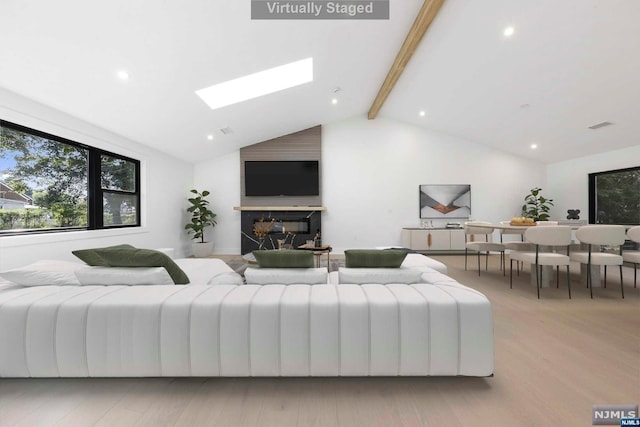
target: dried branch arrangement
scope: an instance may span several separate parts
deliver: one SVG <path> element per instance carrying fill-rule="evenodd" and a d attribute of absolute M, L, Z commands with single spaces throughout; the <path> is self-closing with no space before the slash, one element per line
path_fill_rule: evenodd
<path fill-rule="evenodd" d="M 271 220 L 270 222 L 265 222 L 265 218 L 260 218 L 253 226 L 253 233 L 256 237 L 261 238 L 265 238 L 270 232 L 273 228 L 275 224 L 275 220 Z"/>

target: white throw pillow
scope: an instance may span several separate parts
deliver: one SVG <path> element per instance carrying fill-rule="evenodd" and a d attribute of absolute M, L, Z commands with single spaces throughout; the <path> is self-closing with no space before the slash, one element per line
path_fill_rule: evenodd
<path fill-rule="evenodd" d="M 244 284 L 242 277 L 239 273 L 233 272 L 224 272 L 218 274 L 210 279 L 207 283 L 207 285 L 237 285 L 239 286 Z"/>
<path fill-rule="evenodd" d="M 80 284 L 84 286 L 95 285 L 103 286 L 112 285 L 174 285 L 172 278 L 164 267 L 83 267 L 74 272 Z"/>
<path fill-rule="evenodd" d="M 0 277 L 11 282 L 24 286 L 45 286 L 49 285 L 64 286 L 76 286 L 80 285 L 74 273 L 77 270 L 83 268 L 84 264 L 75 262 L 56 260 L 41 260 L 25 266 L 0 273 Z"/>
<path fill-rule="evenodd" d="M 421 282 L 421 272 L 416 270 L 400 268 L 351 268 L 339 267 L 339 284 L 388 284 L 392 283 L 409 284 Z"/>
<path fill-rule="evenodd" d="M 259 285 L 276 284 L 282 284 L 286 285 L 293 284 L 306 284 L 310 285 L 321 284 L 327 284 L 327 272 L 326 268 L 247 268 L 245 271 L 245 277 L 247 284 Z"/>

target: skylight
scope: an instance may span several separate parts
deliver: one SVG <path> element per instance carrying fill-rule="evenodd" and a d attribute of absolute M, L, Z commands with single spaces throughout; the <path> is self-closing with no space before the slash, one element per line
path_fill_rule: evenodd
<path fill-rule="evenodd" d="M 221 83 L 196 91 L 197 95 L 212 109 L 216 109 L 300 85 L 313 81 L 313 57 L 269 69 Z"/>

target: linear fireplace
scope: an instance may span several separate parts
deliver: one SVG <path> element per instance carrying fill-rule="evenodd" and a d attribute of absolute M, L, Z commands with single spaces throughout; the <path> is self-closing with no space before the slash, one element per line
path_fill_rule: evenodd
<path fill-rule="evenodd" d="M 253 233 L 253 225 L 260 221 L 267 222 L 273 221 L 273 226 L 266 238 L 264 244 L 264 249 L 279 249 L 278 240 L 283 241 L 295 248 L 300 245 L 313 238 L 317 233 L 321 231 L 321 211 L 242 211 L 241 218 L 241 251 L 243 255 L 259 248 L 259 240 Z"/>
<path fill-rule="evenodd" d="M 268 222 L 274 220 L 273 227 L 269 233 L 270 234 L 284 234 L 288 233 L 297 234 L 311 234 L 311 228 L 310 226 L 311 222 L 309 218 L 283 219 L 277 219 L 275 218 L 267 219 L 264 220 Z M 261 220 L 257 218 L 253 220 L 254 225 Z"/>

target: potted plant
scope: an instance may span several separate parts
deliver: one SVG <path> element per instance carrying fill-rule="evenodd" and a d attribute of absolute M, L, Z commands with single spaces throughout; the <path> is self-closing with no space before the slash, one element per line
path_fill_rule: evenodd
<path fill-rule="evenodd" d="M 547 199 L 540 194 L 543 189 L 537 187 L 530 190 L 530 194 L 524 197 L 525 202 L 522 206 L 522 216 L 525 217 L 531 218 L 535 221 L 545 221 L 549 220 L 549 211 L 551 206 L 554 206 L 553 199 Z"/>
<path fill-rule="evenodd" d="M 185 225 L 185 228 L 189 234 L 193 234 L 193 238 L 192 246 L 195 257 L 201 258 L 211 255 L 213 247 L 213 242 L 206 242 L 204 236 L 204 231 L 206 227 L 214 227 L 217 223 L 215 219 L 216 215 L 213 211 L 209 209 L 209 201 L 205 198 L 211 193 L 205 190 L 201 193 L 194 189 L 190 191 L 196 197 L 187 198 L 191 205 L 187 210 L 192 215 L 191 222 Z"/>

